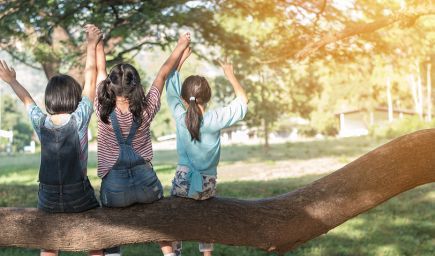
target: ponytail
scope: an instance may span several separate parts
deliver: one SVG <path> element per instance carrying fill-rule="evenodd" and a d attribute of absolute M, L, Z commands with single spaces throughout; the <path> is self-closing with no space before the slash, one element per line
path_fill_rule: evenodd
<path fill-rule="evenodd" d="M 202 113 L 195 98 L 191 97 L 189 101 L 189 105 L 185 118 L 185 122 L 188 130 L 191 136 L 191 139 L 195 141 L 200 141 L 200 129 L 201 123 L 203 118 Z"/>
<path fill-rule="evenodd" d="M 116 105 L 116 97 L 115 93 L 111 87 L 111 82 L 109 78 L 108 78 L 104 80 L 103 80 L 98 87 L 98 93 L 97 91 L 98 97 L 100 118 L 104 123 L 109 124 L 109 116 L 114 109 Z"/>
<path fill-rule="evenodd" d="M 183 83 L 181 90 L 181 96 L 185 102 L 188 102 L 188 107 L 186 113 L 185 120 L 186 126 L 191 136 L 192 141 L 200 141 L 200 129 L 203 118 L 203 115 L 199 105 L 205 106 L 209 101 L 211 97 L 211 90 L 209 85 L 207 81 L 204 77 L 195 75 L 187 77 Z"/>

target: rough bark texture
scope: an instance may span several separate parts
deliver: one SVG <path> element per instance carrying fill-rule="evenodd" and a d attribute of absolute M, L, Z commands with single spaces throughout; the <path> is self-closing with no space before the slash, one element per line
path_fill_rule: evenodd
<path fill-rule="evenodd" d="M 335 172 L 297 190 L 276 197 L 258 200 L 242 200 L 226 198 L 216 198 L 204 201 L 196 201 L 178 198 L 165 199 L 149 205 L 139 205 L 122 209 L 99 209 L 77 214 L 47 214 L 34 209 L 0 208 L 0 225 L 2 229 L 0 237 L 0 246 L 11 246 L 54 249 L 73 251 L 102 248 L 116 245 L 170 240 L 186 240 L 216 242 L 224 244 L 253 246 L 265 250 L 283 252 L 288 251 L 330 230 L 355 216 L 372 208 L 398 194 L 423 184 L 435 181 L 435 129 L 420 131 L 397 139 L 374 150 L 354 161 Z"/>

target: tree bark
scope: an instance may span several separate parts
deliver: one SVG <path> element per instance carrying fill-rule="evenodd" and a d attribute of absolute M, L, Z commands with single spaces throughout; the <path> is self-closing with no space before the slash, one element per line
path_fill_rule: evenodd
<path fill-rule="evenodd" d="M 427 63 L 426 66 L 426 80 L 427 90 L 426 88 L 427 94 L 427 107 L 426 120 L 427 122 L 431 122 L 432 120 L 432 91 L 431 72 L 431 63 Z"/>
<path fill-rule="evenodd" d="M 391 78 L 389 77 L 387 77 L 387 96 L 388 114 L 388 120 L 390 123 L 393 122 L 394 117 L 393 114 L 393 105 L 392 101 L 391 84 Z"/>
<path fill-rule="evenodd" d="M 185 240 L 211 242 L 233 245 L 253 246 L 267 251 L 286 252 L 326 232 L 359 214 L 364 212 L 401 193 L 417 186 L 435 181 L 435 129 L 419 131 L 396 139 L 366 154 L 335 172 L 297 190 L 275 197 L 257 200 L 243 200 L 227 198 L 215 198 L 204 201 L 197 201 L 179 198 L 170 198 L 146 205 L 138 205 L 121 209 L 97 209 L 75 214 L 48 214 L 34 209 L 0 208 L 0 225 L 2 229 L 0 237 L 0 246 L 10 246 L 77 251 L 111 247 L 116 245 L 174 240 Z"/>

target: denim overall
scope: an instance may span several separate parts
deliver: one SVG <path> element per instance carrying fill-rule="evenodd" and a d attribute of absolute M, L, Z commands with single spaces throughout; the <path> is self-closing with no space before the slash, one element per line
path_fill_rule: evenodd
<path fill-rule="evenodd" d="M 53 213 L 66 212 L 80 212 L 99 207 L 99 204 L 95 196 L 94 191 L 87 177 L 84 176 L 80 160 L 80 144 L 76 120 L 72 115 L 68 123 L 61 127 L 52 129 L 46 128 L 44 125 L 47 115 L 41 119 L 41 162 L 39 174 L 38 208 L 44 211 Z"/>
<path fill-rule="evenodd" d="M 117 161 L 106 176 L 102 180 L 100 197 L 103 205 L 107 207 L 125 207 L 137 203 L 151 203 L 163 197 L 163 189 L 161 183 L 155 173 L 151 164 L 147 162 L 138 154 L 133 150 L 132 141 L 134 136 L 139 126 L 137 122 L 133 120 L 127 140 L 123 138 L 121 131 L 115 112 L 110 113 L 110 118 L 119 146 L 119 155 Z"/>

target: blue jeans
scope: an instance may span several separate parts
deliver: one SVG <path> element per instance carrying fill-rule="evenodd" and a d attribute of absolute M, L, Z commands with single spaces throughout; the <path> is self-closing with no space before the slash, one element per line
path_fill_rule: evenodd
<path fill-rule="evenodd" d="M 94 191 L 88 179 L 87 178 L 82 182 L 74 184 L 60 185 L 48 185 L 40 183 L 39 187 L 38 196 L 38 209 L 48 212 L 55 213 L 65 212 L 66 213 L 81 212 L 96 208 L 100 206 L 95 196 Z"/>
<path fill-rule="evenodd" d="M 150 163 L 136 166 L 130 169 L 125 169 L 119 170 L 113 169 L 102 179 L 100 198 L 103 206 L 110 207 L 126 207 L 136 203 L 151 203 L 162 198 L 163 198 L 163 188 Z"/>

